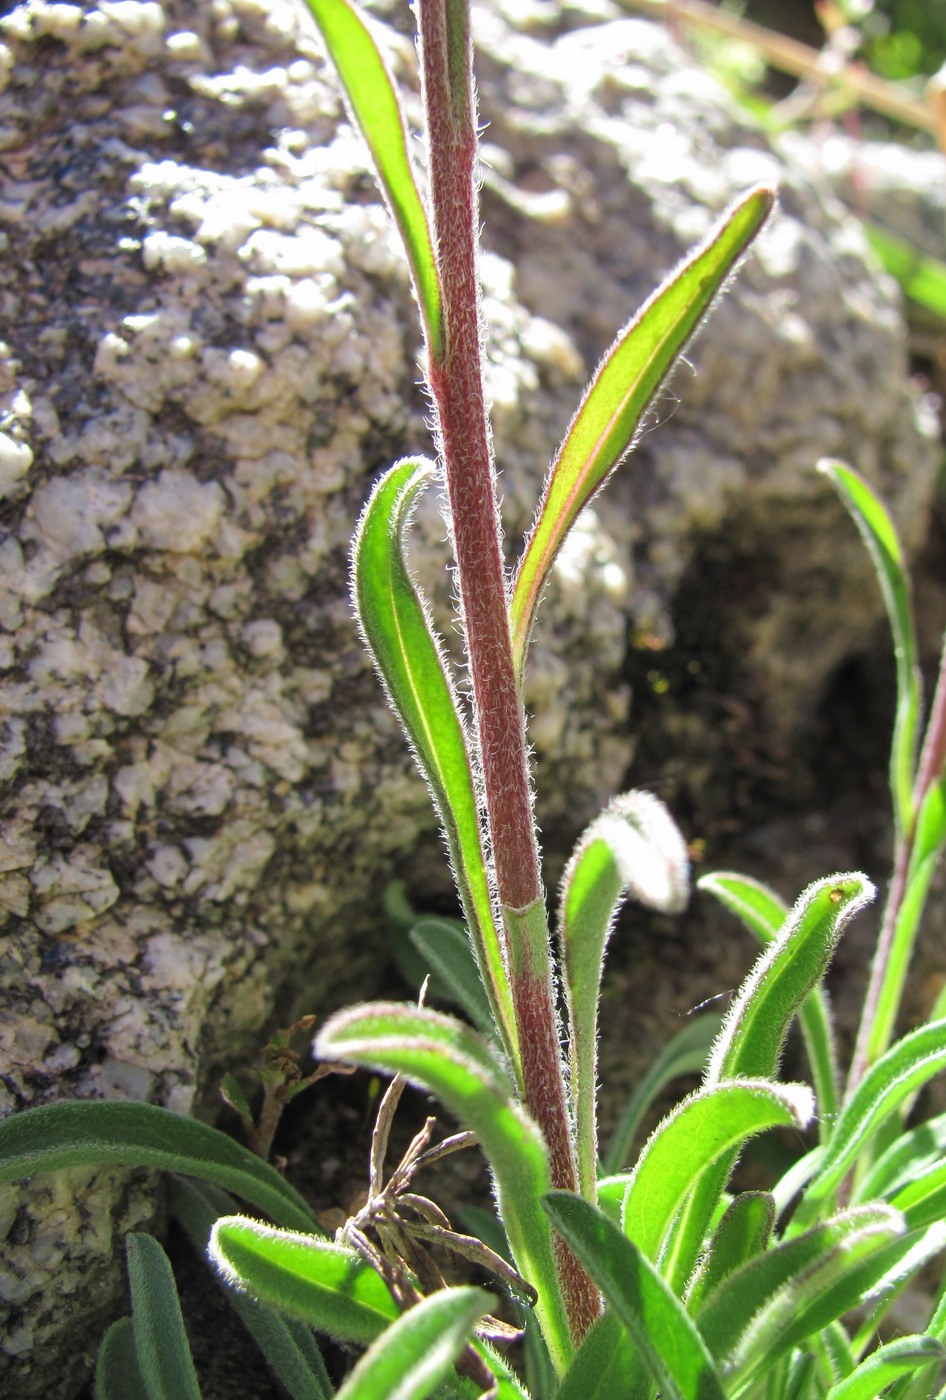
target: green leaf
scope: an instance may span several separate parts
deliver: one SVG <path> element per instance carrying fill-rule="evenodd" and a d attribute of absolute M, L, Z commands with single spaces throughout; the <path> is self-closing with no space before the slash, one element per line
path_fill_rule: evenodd
<path fill-rule="evenodd" d="M 404 561 L 404 542 L 415 498 L 434 472 L 423 459 L 407 459 L 393 466 L 375 486 L 361 518 L 352 546 L 353 597 L 363 636 L 391 703 L 411 743 L 441 821 L 482 979 L 513 1064 L 518 1063 L 515 1021 L 482 845 L 480 819 L 466 729 L 442 648 L 431 627 L 427 605 L 414 584 Z"/>
<path fill-rule="evenodd" d="M 799 1019 L 812 1074 L 818 1108 L 820 1134 L 825 1136 L 838 1109 L 838 1070 L 831 1011 L 826 990 L 816 983 L 800 1008 Z M 730 872 L 714 872 L 700 878 L 696 887 L 712 894 L 738 917 L 764 946 L 777 938 L 790 912 L 783 900 L 766 886 L 756 880 Z"/>
<path fill-rule="evenodd" d="M 761 187 L 749 193 L 725 215 L 717 227 L 656 292 L 618 336 L 600 364 L 551 467 L 536 518 L 518 570 L 511 606 L 514 660 L 520 681 L 538 605 L 557 553 L 577 517 L 633 445 L 648 406 L 744 252 L 763 225 L 775 201 L 772 190 Z"/>
<path fill-rule="evenodd" d="M 607 1311 L 586 1334 L 561 1382 L 554 1400 L 642 1400 L 650 1386 L 641 1371 L 630 1336 L 613 1311 Z"/>
<path fill-rule="evenodd" d="M 409 938 L 429 969 L 436 974 L 438 983 L 449 989 L 450 1000 L 464 1011 L 476 1027 L 487 1036 L 495 1035 L 496 1025 L 475 957 L 465 930 L 457 920 L 429 916 L 420 919 L 411 927 Z"/>
<path fill-rule="evenodd" d="M 742 1192 L 731 1201 L 714 1233 L 708 1250 L 702 1261 L 694 1283 L 688 1294 L 687 1307 L 691 1315 L 695 1314 L 706 1297 L 728 1277 L 754 1257 L 765 1252 L 771 1236 L 775 1218 L 775 1201 L 770 1192 Z"/>
<path fill-rule="evenodd" d="M 711 1352 L 721 1362 L 735 1351 L 743 1334 L 753 1323 L 754 1316 L 797 1280 L 805 1278 L 825 1260 L 838 1257 L 848 1241 L 868 1238 L 875 1241 L 876 1247 L 903 1234 L 903 1219 L 889 1207 L 875 1203 L 841 1212 L 794 1239 L 782 1242 L 751 1258 L 723 1279 L 716 1288 L 707 1293 L 695 1312 L 696 1322 Z"/>
<path fill-rule="evenodd" d="M 132 1303 L 132 1321 L 138 1362 L 149 1400 L 200 1400 L 200 1391 L 187 1338 L 171 1264 L 159 1243 L 150 1235 L 133 1232 L 126 1237 L 126 1253 Z"/>
<path fill-rule="evenodd" d="M 898 1135 L 872 1167 L 869 1173 L 855 1187 L 853 1198 L 855 1202 L 888 1197 L 946 1158 L 946 1112 Z"/>
<path fill-rule="evenodd" d="M 784 1040 L 795 1013 L 822 976 L 845 924 L 874 897 L 875 890 L 869 879 L 858 873 L 836 875 L 811 884 L 801 895 L 778 937 L 767 946 L 741 989 L 725 1021 L 708 1066 L 706 1080 L 708 1084 L 735 1077 L 770 1077 L 776 1072 Z"/>
<path fill-rule="evenodd" d="M 441 291 L 427 214 L 419 193 L 409 152 L 407 131 L 394 85 L 378 48 L 365 21 L 347 0 L 306 0 L 344 87 L 353 118 L 369 147 L 381 187 L 401 235 L 411 269 L 432 360 L 437 364 L 443 356 Z"/>
<path fill-rule="evenodd" d="M 825 1400 L 874 1400 L 900 1375 L 914 1373 L 919 1366 L 946 1361 L 946 1348 L 933 1338 L 921 1335 L 912 1335 L 899 1338 L 882 1346 L 872 1353 L 846 1378 L 828 1390 Z"/>
<path fill-rule="evenodd" d="M 685 842 L 664 804 L 647 792 L 631 792 L 614 799 L 583 834 L 565 871 L 562 883 L 559 928 L 569 1027 L 570 1080 L 575 1121 L 580 1190 L 587 1199 L 594 1199 L 597 1173 L 596 1098 L 597 1083 L 597 1012 L 606 944 L 622 901 L 630 895 L 648 907 L 674 913 L 684 908 L 688 894 L 689 864 Z"/>
<path fill-rule="evenodd" d="M 283 1225 L 321 1232 L 318 1222 L 303 1198 L 268 1164 L 219 1130 L 153 1105 L 135 1102 L 90 1100 L 49 1105 L 20 1113 L 0 1122 L 0 1183 L 78 1165 L 126 1165 L 175 1171 L 214 1182 L 247 1201 Z"/>
<path fill-rule="evenodd" d="M 602 1169 L 607 1176 L 616 1173 L 628 1162 L 635 1137 L 648 1110 L 666 1086 L 678 1078 L 702 1073 L 713 1044 L 718 1036 L 721 1024 L 720 1015 L 705 1013 L 689 1018 L 680 1031 L 675 1034 L 646 1071 L 625 1105 L 603 1158 Z"/>
<path fill-rule="evenodd" d="M 453 1019 L 422 1008 L 382 1003 L 353 1008 L 330 1018 L 316 1039 L 316 1053 L 323 1058 L 348 1062 L 393 1074 L 397 1073 L 437 1095 L 451 1112 L 477 1135 L 494 1175 L 499 1209 L 517 1268 L 540 1293 L 536 1309 L 557 1370 L 562 1373 L 572 1352 L 570 1331 L 559 1292 L 549 1225 L 539 1201 L 550 1185 L 547 1151 L 537 1128 L 516 1101 L 513 1088 L 488 1046 L 469 1029 Z"/>
<path fill-rule="evenodd" d="M 878 1130 L 911 1094 L 946 1067 L 946 1019 L 919 1028 L 905 1036 L 868 1070 L 843 1108 L 828 1142 L 819 1170 L 808 1186 L 796 1216 L 799 1226 L 805 1226 L 833 1195 L 844 1178 L 873 1140 Z"/>
<path fill-rule="evenodd" d="M 543 1203 L 556 1229 L 582 1263 L 633 1340 L 647 1366 L 667 1400 L 724 1400 L 725 1392 L 718 1370 L 691 1318 L 643 1253 L 593 1206 L 568 1192 L 551 1192 Z"/>
<path fill-rule="evenodd" d="M 260 1349 L 267 1363 L 293 1400 L 329 1400 L 334 1393 L 323 1359 L 310 1329 L 296 1320 L 284 1317 L 248 1295 L 225 1285 L 219 1273 L 215 1274 L 229 1303 Z M 168 1195 L 170 1210 L 183 1226 L 199 1257 L 205 1257 L 213 1226 L 218 1218 L 236 1213 L 237 1204 L 228 1193 L 203 1183 L 179 1177 L 171 1179 Z"/>
<path fill-rule="evenodd" d="M 222 1077 L 220 1084 L 220 1095 L 223 1100 L 241 1119 L 245 1127 L 252 1130 L 254 1126 L 253 1114 L 241 1084 L 232 1073 L 227 1072 Z"/>
<path fill-rule="evenodd" d="M 782 1047 L 794 1015 L 822 976 L 845 923 L 873 896 L 874 888 L 862 874 L 837 875 L 811 885 L 802 894 L 779 934 L 764 950 L 735 999 L 709 1061 L 705 1078 L 707 1088 L 724 1079 L 772 1077 L 776 1073 Z M 672 1246 L 668 1252 L 665 1274 L 674 1289 L 684 1290 L 736 1159 L 736 1150 L 724 1155 L 696 1183 L 674 1224 Z"/>
<path fill-rule="evenodd" d="M 104 1336 L 98 1350 L 95 1375 L 95 1400 L 150 1400 L 139 1366 L 132 1321 L 131 1317 L 122 1317 L 110 1326 Z"/>
<path fill-rule="evenodd" d="M 440 1380 L 449 1373 L 456 1358 L 471 1338 L 474 1328 L 493 1302 L 490 1295 L 474 1288 L 452 1288 L 436 1292 L 412 1308 L 379 1337 L 360 1360 L 338 1393 L 338 1400 L 425 1400 Z"/>
<path fill-rule="evenodd" d="M 314 1236 L 275 1229 L 239 1215 L 217 1219 L 213 1228 L 208 1249 L 209 1258 L 228 1283 L 267 1304 L 340 1341 L 370 1343 L 399 1313 L 382 1278 L 353 1250 Z"/>
<path fill-rule="evenodd" d="M 946 319 L 946 264 L 922 253 L 912 244 L 875 224 L 864 225 L 867 238 L 884 267 L 900 284 L 906 297 L 942 319 Z"/>
<path fill-rule="evenodd" d="M 623 1231 L 652 1263 L 660 1265 L 663 1246 L 680 1206 L 701 1179 L 721 1157 L 730 1157 L 748 1138 L 776 1125 L 803 1129 L 810 1121 L 814 1106 L 811 1092 L 805 1085 L 784 1085 L 762 1080 L 740 1080 L 717 1084 L 688 1096 L 659 1125 L 641 1152 L 624 1199 Z M 702 1244 L 702 1236 L 692 1241 L 676 1236 L 675 1249 L 695 1258 Z M 674 1274 L 668 1264 L 667 1276 Z"/>
<path fill-rule="evenodd" d="M 906 560 L 892 520 L 885 506 L 863 477 L 843 462 L 822 458 L 817 469 L 829 479 L 855 522 L 874 564 L 892 631 L 896 661 L 897 701 L 890 765 L 890 780 L 898 831 L 910 834 L 914 825 L 913 783 L 919 720 L 921 686 Z"/>
<path fill-rule="evenodd" d="M 697 1320 L 707 1344 L 722 1365 L 733 1394 L 751 1383 L 794 1347 L 800 1345 L 879 1290 L 878 1286 L 915 1243 L 903 1233 L 903 1220 L 890 1209 L 860 1207 L 828 1223 L 836 1237 L 829 1245 L 827 1230 L 819 1243 L 816 1230 L 766 1253 L 732 1276 L 711 1296 Z M 776 1289 L 771 1286 L 781 1273 L 782 1279 Z M 800 1261 L 807 1252 L 808 1264 Z"/>

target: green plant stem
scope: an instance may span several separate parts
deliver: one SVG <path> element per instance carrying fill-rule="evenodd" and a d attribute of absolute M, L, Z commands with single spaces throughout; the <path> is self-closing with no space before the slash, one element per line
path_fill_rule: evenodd
<path fill-rule="evenodd" d="M 898 834 L 895 850 L 894 867 L 880 932 L 873 960 L 847 1086 L 847 1098 L 854 1092 L 867 1070 L 889 1047 L 895 1028 L 916 920 L 911 920 L 906 935 L 910 941 L 909 946 L 899 947 L 898 928 L 909 881 L 917 818 L 931 785 L 940 778 L 946 764 L 946 643 L 944 639 L 935 694 L 918 765 L 912 800 L 913 821 L 909 829 Z"/>
<path fill-rule="evenodd" d="M 946 636 L 944 638 L 937 683 L 928 724 L 919 762 L 916 789 L 916 811 L 920 810 L 924 798 L 932 785 L 946 769 Z"/>
<path fill-rule="evenodd" d="M 521 1080 L 526 1106 L 543 1132 L 549 1151 L 554 1187 L 576 1190 L 577 1175 L 571 1138 L 549 954 L 549 937 L 533 812 L 524 715 L 515 678 L 495 474 L 483 382 L 477 249 L 479 224 L 475 174 L 477 142 L 468 0 L 420 0 L 418 8 L 422 77 L 429 151 L 429 174 L 434 238 L 443 302 L 443 350 L 439 359 L 431 351 L 428 376 L 435 401 L 473 694 L 475 728 L 498 899 L 503 909 L 507 959 L 522 1053 Z M 573 1335 L 578 1338 L 598 1313 L 597 1292 L 569 1255 L 558 1263 Z M 515 949 L 510 944 L 528 923 L 528 946 Z"/>

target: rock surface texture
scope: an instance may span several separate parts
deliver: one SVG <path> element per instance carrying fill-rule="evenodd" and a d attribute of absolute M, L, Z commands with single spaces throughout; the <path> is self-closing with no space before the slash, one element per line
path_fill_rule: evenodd
<path fill-rule="evenodd" d="M 272 1016 L 324 1010 L 377 985 L 378 893 L 396 869 L 445 888 L 428 803 L 354 634 L 347 596 L 347 541 L 373 478 L 399 454 L 429 449 L 417 379 L 418 339 L 406 270 L 303 6 L 283 0 L 31 2 L 0 19 L 0 680 L 3 835 L 0 850 L 0 1112 L 72 1096 L 132 1096 L 189 1112 L 221 1067 L 251 1055 Z M 821 453 L 845 454 L 881 487 L 913 544 L 923 533 L 936 453 L 907 386 L 897 299 L 839 204 L 770 151 L 658 29 L 606 11 L 513 3 L 478 12 L 479 84 L 486 135 L 484 272 L 496 438 L 511 545 L 527 525 L 543 472 L 589 371 L 619 326 L 734 195 L 758 180 L 779 182 L 782 209 L 674 384 L 628 469 L 579 527 L 544 606 L 530 681 L 542 827 L 554 858 L 626 775 L 633 749 L 627 655 L 673 640 L 677 591 L 708 541 L 728 538 L 767 567 L 757 595 L 705 598 L 723 620 L 750 603 L 742 636 L 770 734 L 790 743 L 833 673 L 876 621 L 878 605 L 858 543 L 811 468 Z M 120 1234 L 151 1213 L 154 1182 L 99 1172 L 20 1185 L 0 1198 L 0 1391 L 20 1397 L 69 1397 L 93 1359 L 96 1327 L 121 1300 Z M 392 66 L 416 103 L 416 65 L 409 42 L 388 30 Z M 417 532 L 437 552 L 444 533 L 428 502 Z"/>

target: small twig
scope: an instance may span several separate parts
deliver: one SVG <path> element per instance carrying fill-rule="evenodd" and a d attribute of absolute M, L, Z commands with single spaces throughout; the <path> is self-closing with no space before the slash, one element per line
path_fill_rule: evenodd
<path fill-rule="evenodd" d="M 829 81 L 848 93 L 856 101 L 889 118 L 918 129 L 936 131 L 936 119 L 932 104 L 911 96 L 896 85 L 878 77 L 860 64 L 849 64 L 840 71 L 826 74 L 821 51 L 700 0 L 619 0 L 624 8 L 672 21 L 679 20 L 705 31 L 717 33 L 746 42 L 756 49 L 770 65 L 793 76 L 824 84 Z"/>

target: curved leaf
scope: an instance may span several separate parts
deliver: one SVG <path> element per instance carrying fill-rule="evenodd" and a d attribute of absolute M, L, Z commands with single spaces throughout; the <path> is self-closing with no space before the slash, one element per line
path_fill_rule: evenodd
<path fill-rule="evenodd" d="M 97 1354 L 95 1374 L 95 1400 L 151 1400 L 140 1370 L 135 1342 L 133 1323 L 131 1317 L 122 1317 L 112 1324 L 105 1333 Z"/>
<path fill-rule="evenodd" d="M 800 1007 L 799 1019 L 814 1083 L 819 1115 L 819 1131 L 825 1136 L 838 1108 L 838 1081 L 837 1058 L 829 1000 L 821 983 L 815 985 Z M 712 894 L 742 921 L 764 946 L 776 940 L 790 912 L 784 901 L 764 884 L 753 879 L 730 872 L 713 872 L 700 878 L 696 887 Z"/>
<path fill-rule="evenodd" d="M 851 1235 L 834 1251 L 821 1258 L 809 1271 L 794 1278 L 753 1317 L 750 1327 L 745 1330 L 725 1369 L 735 1389 L 762 1375 L 776 1360 L 868 1300 L 883 1299 L 916 1273 L 946 1245 L 946 1227 L 940 1224 L 927 1231 L 890 1239 L 881 1226 Z"/>
<path fill-rule="evenodd" d="M 806 1127 L 814 1108 L 811 1092 L 805 1085 L 780 1085 L 770 1081 L 741 1080 L 720 1083 L 689 1096 L 659 1125 L 643 1149 L 626 1191 L 623 1214 L 623 1231 L 651 1262 L 658 1265 L 667 1234 L 683 1200 L 720 1157 L 728 1156 L 748 1138 L 774 1126 Z M 693 1243 L 677 1238 L 675 1247 L 696 1255 L 702 1244 L 702 1235 Z"/>
<path fill-rule="evenodd" d="M 713 1235 L 710 1246 L 701 1263 L 694 1285 L 689 1292 L 687 1300 L 688 1312 L 695 1314 L 706 1297 L 728 1277 L 755 1257 L 765 1252 L 771 1236 L 775 1220 L 775 1201 L 770 1192 L 741 1192 L 731 1201 Z"/>
<path fill-rule="evenodd" d="M 443 355 L 441 293 L 428 217 L 419 193 L 410 156 L 406 128 L 394 85 L 368 26 L 348 0 L 306 0 L 342 82 L 354 120 L 367 143 L 375 165 L 381 187 L 396 222 L 407 254 L 432 359 L 439 362 Z"/>
<path fill-rule="evenodd" d="M 260 1349 L 268 1364 L 292 1400 L 329 1400 L 334 1393 L 323 1359 L 310 1329 L 295 1319 L 284 1317 L 248 1295 L 224 1284 L 220 1278 L 224 1296 Z M 181 1223 L 199 1257 L 205 1256 L 215 1220 L 235 1213 L 238 1205 L 225 1191 L 194 1180 L 178 1177 L 169 1182 L 169 1205 L 173 1215 Z"/>
<path fill-rule="evenodd" d="M 458 920 L 429 916 L 425 916 L 413 923 L 407 937 L 420 954 L 425 964 L 436 976 L 438 984 L 448 988 L 451 1003 L 460 1007 L 484 1035 L 495 1036 L 496 1025 L 480 972 L 465 929 Z"/>
<path fill-rule="evenodd" d="M 140 1370 L 150 1400 L 200 1400 L 200 1391 L 187 1337 L 171 1264 L 160 1244 L 150 1235 L 134 1232 L 126 1237 L 126 1253 L 132 1305 L 132 1320 L 135 1344 Z"/>
<path fill-rule="evenodd" d="M 536 1309 L 557 1368 L 562 1372 L 572 1352 L 571 1336 L 559 1291 L 550 1228 L 539 1202 L 551 1183 L 546 1149 L 537 1128 L 516 1101 L 512 1087 L 485 1043 L 459 1021 L 422 1008 L 380 1003 L 353 1008 L 331 1017 L 316 1039 L 316 1055 L 401 1075 L 437 1095 L 451 1112 L 476 1133 L 495 1177 L 499 1211 L 517 1267 L 540 1294 Z"/>
<path fill-rule="evenodd" d="M 870 1171 L 855 1187 L 853 1201 L 868 1201 L 889 1195 L 914 1181 L 919 1176 L 946 1158 L 946 1112 L 907 1131 L 900 1133 L 873 1165 Z"/>
<path fill-rule="evenodd" d="M 354 1250 L 308 1235 L 276 1229 L 241 1216 L 226 1216 L 215 1221 L 208 1247 L 210 1260 L 232 1286 L 338 1340 L 368 1343 L 381 1333 L 398 1314 L 397 1306 L 379 1275 Z"/>
<path fill-rule="evenodd" d="M 0 1183 L 78 1165 L 126 1165 L 175 1171 L 221 1185 L 283 1225 L 323 1233 L 314 1215 L 302 1197 L 270 1165 L 220 1131 L 157 1106 L 135 1102 L 90 1100 L 49 1105 L 23 1112 L 0 1122 Z"/>
<path fill-rule="evenodd" d="M 613 1311 L 609 1310 L 596 1322 L 583 1339 L 555 1395 L 555 1400 L 642 1400 L 646 1383 L 630 1336 Z"/>
<path fill-rule="evenodd" d="M 583 834 L 565 871 L 561 887 L 559 925 L 562 971 L 568 1009 L 570 1073 L 581 1194 L 594 1200 L 597 1169 L 596 1095 L 597 1083 L 597 1013 L 606 944 L 622 900 L 630 895 L 646 906 L 674 913 L 685 907 L 688 891 L 689 863 L 685 842 L 664 804 L 647 792 L 630 792 L 613 800 Z"/>
<path fill-rule="evenodd" d="M 692 1320 L 643 1253 L 593 1206 L 568 1192 L 553 1192 L 545 1198 L 544 1205 L 557 1231 L 580 1260 L 631 1337 L 664 1395 L 672 1400 L 724 1400 L 725 1391 L 714 1362 Z"/>
<path fill-rule="evenodd" d="M 913 1092 L 946 1067 L 946 1019 L 918 1028 L 904 1037 L 866 1072 L 854 1093 L 844 1106 L 828 1142 L 818 1172 L 809 1184 L 797 1215 L 799 1225 L 804 1226 L 832 1195 L 881 1126 Z"/>
<path fill-rule="evenodd" d="M 671 1039 L 646 1071 L 630 1096 L 621 1114 L 603 1158 L 602 1171 L 609 1175 L 619 1172 L 628 1161 L 636 1135 L 648 1109 L 666 1086 L 677 1078 L 702 1073 L 721 1026 L 721 1017 L 713 1013 L 703 1013 L 689 1018 L 681 1029 Z"/>
<path fill-rule="evenodd" d="M 511 604 L 514 661 L 520 681 L 537 608 L 555 558 L 576 518 L 632 447 L 648 406 L 739 260 L 768 217 L 774 203 L 773 190 L 759 186 L 729 210 L 708 237 L 660 287 L 616 339 L 599 366 L 550 469 L 535 522 L 520 563 Z"/>
<path fill-rule="evenodd" d="M 862 476 L 843 462 L 827 458 L 819 461 L 817 470 L 828 478 L 855 522 L 874 564 L 893 635 L 897 681 L 897 700 L 890 768 L 890 780 L 898 829 L 906 834 L 912 830 L 915 814 L 913 810 L 913 783 L 919 721 L 921 686 L 906 560 L 892 520 L 884 504 Z"/>
<path fill-rule="evenodd" d="M 776 1072 L 784 1040 L 794 1015 L 823 974 L 845 924 L 875 896 L 874 885 L 861 873 L 840 874 L 814 883 L 803 892 L 776 939 L 768 945 L 748 977 L 729 1012 L 707 1068 L 706 1083 L 711 1084 L 727 1077 L 770 1077 Z"/>
<path fill-rule="evenodd" d="M 517 1064 L 515 1021 L 481 839 L 480 811 L 476 795 L 466 727 L 441 646 L 432 629 L 428 609 L 404 563 L 404 540 L 416 496 L 433 475 L 433 467 L 422 459 L 405 459 L 391 468 L 375 486 L 363 513 L 352 544 L 353 598 L 361 631 L 390 701 L 406 733 L 441 820 L 483 982 L 512 1060 Z"/>
<path fill-rule="evenodd" d="M 721 1362 L 735 1351 L 743 1334 L 753 1323 L 754 1316 L 797 1280 L 806 1278 L 826 1260 L 838 1257 L 848 1241 L 863 1238 L 874 1240 L 876 1247 L 903 1234 L 903 1219 L 888 1206 L 875 1204 L 844 1211 L 794 1239 L 783 1242 L 752 1258 L 721 1281 L 718 1286 L 706 1295 L 695 1314 L 697 1323 L 709 1349 Z"/>
<path fill-rule="evenodd" d="M 824 1400 L 875 1400 L 899 1376 L 913 1374 L 919 1367 L 946 1360 L 946 1348 L 933 1338 L 922 1335 L 911 1335 L 898 1338 L 880 1347 L 859 1364 L 851 1374 L 828 1390 Z"/>
<path fill-rule="evenodd" d="M 359 1361 L 338 1393 L 338 1400 L 424 1400 L 450 1371 L 456 1358 L 471 1338 L 475 1326 L 489 1309 L 493 1301 L 489 1294 L 477 1289 L 464 1287 L 441 1290 L 424 1299 L 384 1331 Z"/>

